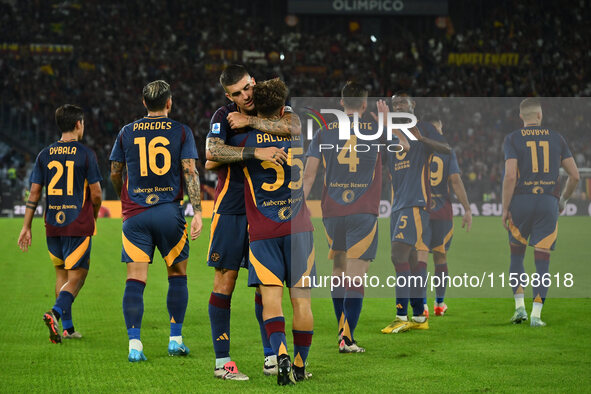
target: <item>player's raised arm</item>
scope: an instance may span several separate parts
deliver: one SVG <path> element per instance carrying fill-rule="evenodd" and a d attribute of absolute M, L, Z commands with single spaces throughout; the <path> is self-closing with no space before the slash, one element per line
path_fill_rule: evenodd
<path fill-rule="evenodd" d="M 379 116 L 381 116 L 383 120 L 383 125 L 387 125 L 387 118 L 389 110 L 388 104 L 383 100 L 379 99 L 376 103 L 378 114 L 371 112 L 372 116 L 376 122 L 379 122 Z M 393 131 L 399 141 L 399 145 L 401 145 L 403 149 L 401 151 L 406 152 L 410 149 L 410 145 L 406 137 L 402 131 L 398 129 L 394 129 Z"/>
<path fill-rule="evenodd" d="M 410 129 L 410 130 L 417 139 L 419 141 L 426 145 L 429 149 L 435 152 L 443 154 L 451 154 L 451 147 L 445 142 L 437 141 L 431 138 L 426 137 L 422 135 L 416 126 Z"/>
<path fill-rule="evenodd" d="M 206 140 L 206 159 L 222 163 L 232 163 L 254 158 L 263 161 L 270 161 L 278 165 L 282 165 L 287 159 L 287 153 L 282 149 L 275 147 L 260 148 L 250 147 L 237 147 L 226 145 L 222 139 L 214 137 L 211 137 Z"/>
<path fill-rule="evenodd" d="M 562 160 L 561 165 L 567 173 L 568 177 L 565 187 L 560 197 L 559 204 L 559 212 L 562 212 L 564 209 L 567 201 L 572 195 L 580 179 L 579 172 L 575 161 L 572 156 Z"/>
<path fill-rule="evenodd" d="M 33 217 L 39 201 L 41 197 L 42 188 L 41 184 L 33 183 L 32 182 L 28 201 L 26 203 L 26 209 L 25 213 L 23 226 L 19 236 L 18 243 L 19 246 L 23 252 L 27 252 L 28 248 L 31 244 L 32 240 L 32 235 L 31 228 Z"/>
<path fill-rule="evenodd" d="M 189 196 L 194 212 L 194 216 L 191 222 L 191 239 L 194 240 L 198 238 L 202 229 L 202 212 L 200 190 L 199 174 L 195 166 L 195 159 L 182 159 L 183 173 Z"/>
<path fill-rule="evenodd" d="M 465 212 L 463 216 L 462 223 L 462 228 L 465 227 L 467 232 L 469 232 L 471 228 L 472 220 L 472 215 L 469 202 L 465 188 L 462 180 L 460 174 L 454 173 L 449 176 L 449 180 L 451 184 L 453 190 L 463 207 Z"/>
<path fill-rule="evenodd" d="M 115 161 L 111 161 L 111 173 L 110 178 L 118 197 L 121 198 L 121 193 L 123 182 L 123 177 L 122 173 L 126 163 Z"/>
<path fill-rule="evenodd" d="M 517 180 L 517 159 L 512 158 L 505 160 L 505 173 L 503 181 L 502 200 L 502 206 L 503 212 L 502 217 L 503 225 L 509 232 L 508 220 L 510 220 L 509 206 L 513 197 L 514 192 Z"/>

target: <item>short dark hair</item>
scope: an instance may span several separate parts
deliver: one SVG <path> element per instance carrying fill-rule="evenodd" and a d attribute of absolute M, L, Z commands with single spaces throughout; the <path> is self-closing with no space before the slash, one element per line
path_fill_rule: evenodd
<path fill-rule="evenodd" d="M 288 94 L 288 89 L 284 82 L 277 78 L 261 82 L 254 85 L 253 98 L 255 108 L 260 115 L 268 117 L 276 114 L 285 104 Z"/>
<path fill-rule="evenodd" d="M 221 74 L 219 79 L 220 83 L 224 89 L 228 86 L 238 83 L 244 76 L 249 74 L 245 67 L 243 65 L 235 64 L 231 64 L 224 69 Z"/>
<path fill-rule="evenodd" d="M 367 99 L 368 94 L 368 90 L 362 85 L 356 82 L 352 81 L 348 81 L 341 91 L 341 95 L 345 107 L 353 109 L 357 109 L 361 108 L 363 104 Z"/>
<path fill-rule="evenodd" d="M 168 100 L 172 97 L 170 86 L 166 81 L 162 80 L 157 80 L 147 84 L 143 89 L 143 97 L 146 106 L 148 110 L 153 111 L 158 111 L 164 109 Z"/>
<path fill-rule="evenodd" d="M 78 121 L 83 121 L 84 117 L 84 113 L 82 109 L 78 106 L 69 104 L 65 104 L 56 109 L 55 114 L 55 118 L 56 124 L 62 133 L 67 132 L 74 130 Z"/>

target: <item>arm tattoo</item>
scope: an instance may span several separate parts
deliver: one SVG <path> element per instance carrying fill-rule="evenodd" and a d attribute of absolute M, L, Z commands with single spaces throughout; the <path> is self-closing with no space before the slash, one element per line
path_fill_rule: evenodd
<path fill-rule="evenodd" d="M 120 197 L 122 188 L 123 181 L 122 174 L 123 168 L 125 167 L 125 163 L 121 162 L 113 161 L 111 163 L 111 180 L 115 190 L 118 196 Z"/>
<path fill-rule="evenodd" d="M 285 113 L 284 116 L 278 119 L 265 118 L 261 118 L 253 116 L 249 117 L 249 125 L 254 128 L 272 134 L 283 137 L 287 137 L 300 134 L 301 130 L 300 118 L 296 114 L 290 113 Z"/>
<path fill-rule="evenodd" d="M 206 148 L 212 156 L 212 160 L 223 163 L 229 163 L 238 162 L 243 160 L 243 151 L 246 149 L 242 147 L 227 146 L 221 138 L 210 138 L 212 137 L 206 139 Z"/>
<path fill-rule="evenodd" d="M 200 186 L 199 175 L 197 170 L 195 166 L 195 159 L 182 159 L 183 173 L 189 196 L 189 198 L 193 207 L 194 211 L 202 211 L 201 203 Z"/>

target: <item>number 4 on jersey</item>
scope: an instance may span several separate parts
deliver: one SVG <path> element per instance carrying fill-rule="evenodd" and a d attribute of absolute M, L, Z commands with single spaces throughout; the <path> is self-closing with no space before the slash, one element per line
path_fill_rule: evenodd
<path fill-rule="evenodd" d="M 350 138 L 342 148 L 341 152 L 338 154 L 337 159 L 340 164 L 345 164 L 349 166 L 349 172 L 353 173 L 357 172 L 357 166 L 360 160 L 357 155 L 355 148 L 357 140 L 357 137 L 353 135 Z"/>

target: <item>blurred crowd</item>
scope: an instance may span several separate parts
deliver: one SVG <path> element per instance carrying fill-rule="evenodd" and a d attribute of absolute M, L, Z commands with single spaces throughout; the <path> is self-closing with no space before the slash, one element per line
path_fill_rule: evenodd
<path fill-rule="evenodd" d="M 290 86 L 292 96 L 337 96 L 345 80 L 354 79 L 368 85 L 372 96 L 388 96 L 402 88 L 417 97 L 520 97 L 527 96 L 566 97 L 591 95 L 591 48 L 588 44 L 591 28 L 583 22 L 591 16 L 590 6 L 583 0 L 569 2 L 568 6 L 558 2 L 522 1 L 500 1 L 470 23 L 463 20 L 461 11 L 442 19 L 443 25 L 425 25 L 435 17 L 424 17 L 417 29 L 410 23 L 396 24 L 400 17 L 379 19 L 379 31 L 375 28 L 376 19 L 338 17 L 332 22 L 325 16 L 301 16 L 288 22 L 285 2 L 276 2 L 271 6 L 261 0 L 246 2 L 231 0 L 225 2 L 133 0 L 121 2 L 91 0 L 82 2 L 34 1 L 0 1 L 0 43 L 20 44 L 18 48 L 0 47 L 1 96 L 0 101 L 0 137 L 11 150 L 0 154 L 1 175 L 14 166 L 18 172 L 31 163 L 26 155 L 60 136 L 53 122 L 55 108 L 65 103 L 75 103 L 86 109 L 86 142 L 96 151 L 104 178 L 108 179 L 108 159 L 113 141 L 122 126 L 144 115 L 145 111 L 141 103 L 141 89 L 149 80 L 164 79 L 170 82 L 173 90 L 173 118 L 191 126 L 195 135 L 200 157 L 204 157 L 204 143 L 212 113 L 227 101 L 218 82 L 218 76 L 225 63 L 243 63 L 258 80 L 279 76 Z M 503 167 L 502 143 L 504 135 L 519 124 L 514 111 L 501 111 L 492 115 L 483 107 L 477 115 L 463 116 L 471 121 L 453 123 L 459 113 L 468 114 L 462 107 L 451 105 L 442 115 L 449 141 L 457 151 L 463 173 L 472 184 L 473 199 L 498 201 Z M 458 52 L 518 53 L 517 65 L 496 67 L 448 64 L 448 54 Z M 579 130 L 560 130 L 568 140 L 579 166 L 591 167 L 591 133 L 582 124 Z M 64 55 L 34 53 L 23 48 L 38 43 L 72 45 L 72 52 Z M 245 50 L 264 55 L 245 58 Z M 450 0 L 450 10 L 459 8 L 458 1 Z M 107 197 L 115 197 L 109 187 Z"/>

